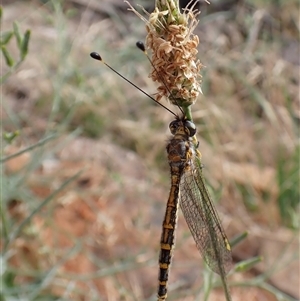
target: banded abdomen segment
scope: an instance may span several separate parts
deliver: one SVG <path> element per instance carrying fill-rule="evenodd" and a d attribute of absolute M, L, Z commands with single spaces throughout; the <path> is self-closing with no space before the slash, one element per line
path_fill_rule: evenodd
<path fill-rule="evenodd" d="M 160 244 L 159 269 L 159 274 L 158 301 L 162 301 L 166 300 L 167 294 L 167 282 L 168 282 L 170 266 L 172 258 L 172 254 L 175 242 L 175 232 L 177 223 L 179 199 L 179 187 L 186 160 L 186 151 L 185 140 L 181 139 L 172 139 L 167 147 L 169 163 L 171 172 L 171 187 L 168 200 L 162 228 L 162 234 Z"/>

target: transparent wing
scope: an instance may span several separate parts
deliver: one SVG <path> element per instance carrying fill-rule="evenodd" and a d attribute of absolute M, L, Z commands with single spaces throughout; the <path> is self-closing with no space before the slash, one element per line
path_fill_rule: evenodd
<path fill-rule="evenodd" d="M 197 156 L 193 156 L 188 162 L 180 182 L 180 206 L 190 230 L 196 243 L 197 247 L 208 266 L 215 272 L 221 275 L 228 273 L 232 265 L 232 258 L 230 246 L 218 216 L 204 182 L 200 160 Z"/>

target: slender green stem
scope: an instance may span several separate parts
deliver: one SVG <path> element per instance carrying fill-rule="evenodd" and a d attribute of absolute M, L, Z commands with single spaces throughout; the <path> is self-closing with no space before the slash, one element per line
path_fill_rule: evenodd
<path fill-rule="evenodd" d="M 0 158 L 0 163 L 3 163 L 9 160 L 19 156 L 38 147 L 43 145 L 49 141 L 50 140 L 54 139 L 57 136 L 56 133 L 45 138 L 40 140 L 40 141 L 35 144 L 28 147 L 20 151 L 8 156 L 1 159 Z"/>
<path fill-rule="evenodd" d="M 204 296 L 203 301 L 207 301 L 211 290 L 212 288 L 212 283 L 213 275 L 212 271 L 208 270 L 208 272 L 206 273 L 204 273 Z"/>
<path fill-rule="evenodd" d="M 191 106 L 189 106 L 185 107 L 187 106 L 183 107 L 185 106 L 181 107 L 182 108 L 187 119 L 188 120 L 193 121 L 192 117 Z"/>
<path fill-rule="evenodd" d="M 226 301 L 232 301 L 232 300 L 229 288 L 227 283 L 227 279 L 226 275 L 220 275 L 223 286 L 224 291 L 225 293 Z"/>

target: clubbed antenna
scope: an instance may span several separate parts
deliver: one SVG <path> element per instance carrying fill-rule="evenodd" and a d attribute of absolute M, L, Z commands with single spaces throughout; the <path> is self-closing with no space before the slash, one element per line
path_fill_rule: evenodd
<path fill-rule="evenodd" d="M 129 80 L 124 76 L 108 64 L 104 61 L 103 60 L 99 53 L 95 52 L 93 52 L 89 55 L 94 59 L 99 61 L 102 63 L 111 70 L 119 76 L 124 80 L 137 89 L 145 95 L 151 99 L 166 110 L 176 117 L 178 116 L 172 111 L 162 104 L 155 99 L 150 95 L 140 88 L 135 84 Z M 143 44 L 140 46 L 143 47 L 144 51 L 145 51 Z"/>

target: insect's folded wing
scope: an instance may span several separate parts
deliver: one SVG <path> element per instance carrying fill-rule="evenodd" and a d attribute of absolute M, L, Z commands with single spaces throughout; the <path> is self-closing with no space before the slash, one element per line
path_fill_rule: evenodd
<path fill-rule="evenodd" d="M 180 184 L 180 206 L 197 246 L 197 247 L 208 266 L 215 272 L 221 275 L 228 273 L 232 265 L 232 257 L 230 247 L 224 231 L 221 225 L 220 220 L 215 209 L 208 192 L 203 179 L 200 160 L 196 156 L 192 157 L 183 174 Z"/>

